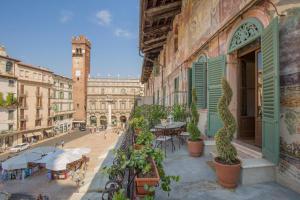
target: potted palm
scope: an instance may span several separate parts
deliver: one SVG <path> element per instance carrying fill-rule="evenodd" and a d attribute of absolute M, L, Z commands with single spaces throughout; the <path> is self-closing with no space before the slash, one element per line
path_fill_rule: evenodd
<path fill-rule="evenodd" d="M 219 129 L 215 136 L 216 145 L 217 151 L 217 156 L 214 160 L 214 163 L 219 184 L 227 188 L 235 188 L 239 179 L 240 175 L 241 163 L 237 156 L 237 152 L 235 148 L 231 143 L 232 139 L 233 139 L 233 135 L 236 129 L 236 124 L 235 119 L 228 107 L 231 101 L 232 95 L 232 91 L 228 83 L 224 77 L 222 81 L 222 86 L 223 94 L 219 101 L 218 106 L 218 112 L 220 117 L 223 122 L 223 128 Z"/>
<path fill-rule="evenodd" d="M 196 105 L 197 99 L 196 94 L 196 90 L 194 89 L 193 88 L 192 95 L 191 112 L 191 119 L 189 123 L 188 124 L 187 129 L 189 133 L 188 145 L 188 149 L 190 156 L 194 157 L 198 157 L 202 154 L 203 150 L 203 140 L 201 137 L 201 133 L 198 127 L 199 116 Z"/>

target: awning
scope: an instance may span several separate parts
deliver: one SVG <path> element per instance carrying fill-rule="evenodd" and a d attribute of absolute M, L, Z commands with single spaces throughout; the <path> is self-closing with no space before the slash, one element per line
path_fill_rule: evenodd
<path fill-rule="evenodd" d="M 40 132 L 34 132 L 34 134 L 33 132 L 34 136 L 42 136 L 44 135 Z"/>
<path fill-rule="evenodd" d="M 53 130 L 45 130 L 48 134 L 53 132 Z"/>
<path fill-rule="evenodd" d="M 34 137 L 34 134 L 32 133 L 27 133 L 23 135 L 28 138 L 33 137 Z"/>

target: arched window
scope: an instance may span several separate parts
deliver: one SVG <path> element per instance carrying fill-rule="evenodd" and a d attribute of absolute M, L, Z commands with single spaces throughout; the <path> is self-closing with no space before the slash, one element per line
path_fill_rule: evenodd
<path fill-rule="evenodd" d="M 258 38 L 261 34 L 263 30 L 263 25 L 257 19 L 253 18 L 249 18 L 237 28 L 232 36 L 232 37 L 229 44 L 228 51 L 229 53 L 242 47 L 248 44 Z"/>

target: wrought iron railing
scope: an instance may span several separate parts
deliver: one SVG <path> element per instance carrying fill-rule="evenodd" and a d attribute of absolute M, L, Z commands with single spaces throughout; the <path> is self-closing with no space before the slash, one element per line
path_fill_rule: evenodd
<path fill-rule="evenodd" d="M 183 105 L 187 105 L 189 100 L 188 93 L 189 92 L 183 91 L 176 91 L 178 92 L 173 92 L 170 94 L 164 97 L 162 97 L 159 99 L 154 99 L 154 104 L 157 104 L 167 106 L 172 106 L 176 104 Z"/>
<path fill-rule="evenodd" d="M 111 200 L 113 199 L 113 195 L 121 189 L 124 189 L 128 198 L 133 199 L 134 193 L 134 170 L 129 168 L 124 169 L 126 170 L 121 171 L 121 170 L 114 174 L 109 176 L 109 180 L 106 184 L 105 186 L 105 190 L 102 194 L 102 200 Z M 134 138 L 134 134 L 133 130 L 129 128 L 124 135 L 120 146 L 117 151 L 121 151 L 127 156 L 128 160 L 130 156 L 129 154 L 129 150 L 130 148 L 133 144 Z M 113 161 L 113 165 L 117 167 L 120 163 L 121 161 L 118 156 L 116 156 Z"/>

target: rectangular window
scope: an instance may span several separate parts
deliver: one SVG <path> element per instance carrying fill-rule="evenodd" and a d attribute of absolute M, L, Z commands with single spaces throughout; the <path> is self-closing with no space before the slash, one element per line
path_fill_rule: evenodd
<path fill-rule="evenodd" d="M 24 77 L 24 70 L 20 70 L 20 77 Z"/>
<path fill-rule="evenodd" d="M 41 126 L 41 120 L 39 119 L 40 120 L 35 120 L 35 126 Z"/>
<path fill-rule="evenodd" d="M 179 102 L 179 77 L 178 77 L 174 79 L 174 104 L 178 104 Z"/>
<path fill-rule="evenodd" d="M 11 131 L 13 131 L 13 126 L 14 128 L 13 124 L 9 124 L 8 126 L 8 130 Z"/>
<path fill-rule="evenodd" d="M 13 80 L 9 80 L 8 83 L 9 86 L 13 87 L 15 83 L 15 81 Z"/>
<path fill-rule="evenodd" d="M 62 90 L 60 93 L 60 99 L 64 99 L 64 92 Z"/>
<path fill-rule="evenodd" d="M 14 118 L 14 111 L 13 110 L 9 110 L 8 113 L 8 120 L 13 120 Z"/>

